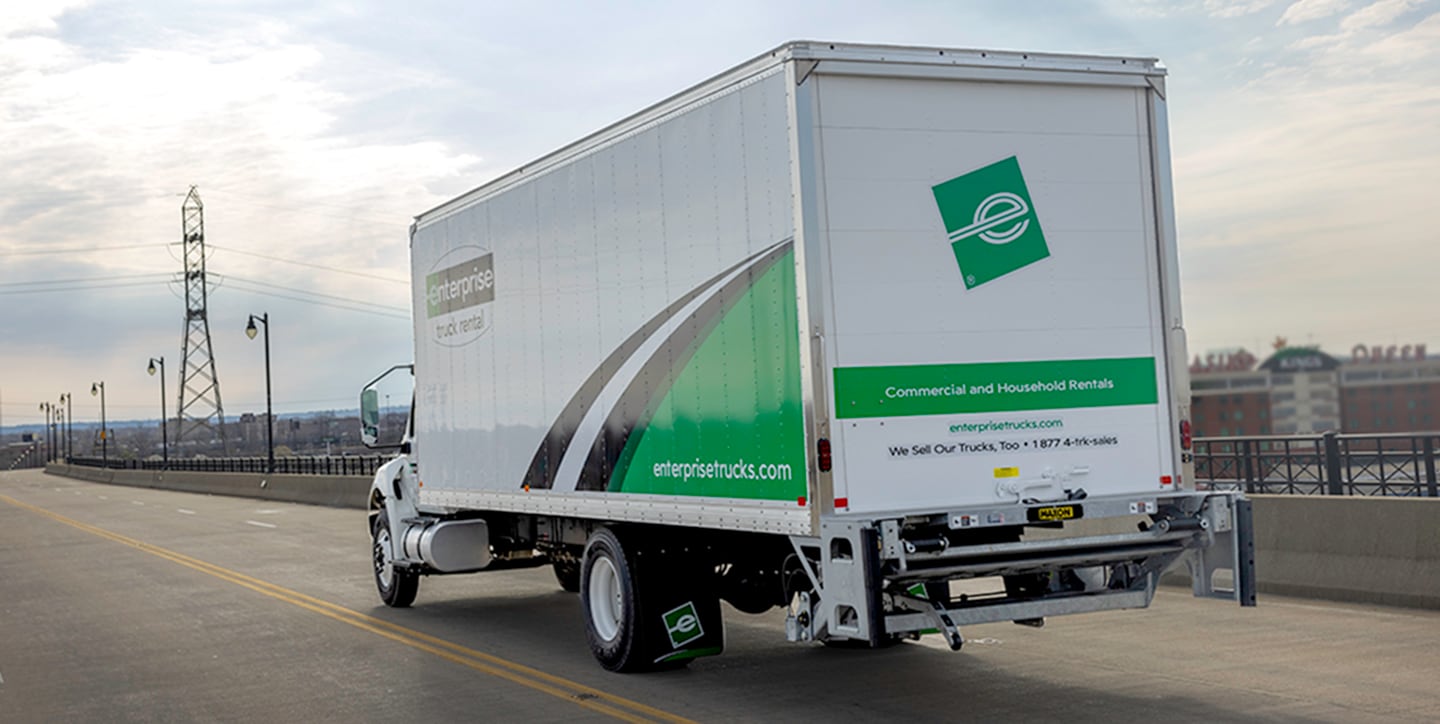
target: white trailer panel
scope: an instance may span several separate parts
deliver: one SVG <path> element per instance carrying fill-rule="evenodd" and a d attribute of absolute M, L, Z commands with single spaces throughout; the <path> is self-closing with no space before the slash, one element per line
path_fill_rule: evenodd
<path fill-rule="evenodd" d="M 420 218 L 411 239 L 416 314 L 417 452 L 424 504 L 453 508 L 476 506 L 513 511 L 578 510 L 623 519 L 793 533 L 809 531 L 805 434 L 800 406 L 799 321 L 796 317 L 792 200 L 785 78 L 778 61 L 655 114 L 639 116 L 532 173 L 520 172 Z"/>

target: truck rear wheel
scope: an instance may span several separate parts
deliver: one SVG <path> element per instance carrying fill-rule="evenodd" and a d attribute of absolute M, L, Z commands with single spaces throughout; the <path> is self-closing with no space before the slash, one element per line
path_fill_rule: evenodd
<path fill-rule="evenodd" d="M 724 631 L 713 563 L 703 557 L 696 561 L 694 549 L 672 540 L 667 542 L 646 536 L 642 529 L 600 529 L 591 535 L 582 558 L 580 592 L 586 623 L 587 640 L 595 657 L 607 670 L 625 672 L 684 667 L 695 658 L 720 654 L 724 647 Z"/>
<path fill-rule="evenodd" d="M 607 670 L 624 672 L 643 669 L 641 630 L 639 623 L 639 592 L 631 563 L 632 556 L 626 551 L 617 535 L 609 529 L 603 528 L 594 533 L 587 544 L 581 565 L 580 595 L 586 618 L 587 640 L 594 656 Z"/>
<path fill-rule="evenodd" d="M 378 594 L 386 605 L 399 608 L 411 606 L 418 594 L 419 575 L 407 569 L 395 567 L 392 556 L 393 540 L 386 511 L 382 507 L 373 518 L 371 526 L 372 538 L 372 554 L 374 573 Z"/>

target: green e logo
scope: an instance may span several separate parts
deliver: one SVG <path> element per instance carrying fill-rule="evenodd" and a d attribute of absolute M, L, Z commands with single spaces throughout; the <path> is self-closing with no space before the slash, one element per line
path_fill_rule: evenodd
<path fill-rule="evenodd" d="M 973 288 L 1047 257 L 1049 252 L 1016 156 L 1003 160 L 934 186 L 932 190 L 967 288 Z"/>
<path fill-rule="evenodd" d="M 663 614 L 663 620 L 673 648 L 677 649 L 703 635 L 699 617 L 691 601 Z"/>

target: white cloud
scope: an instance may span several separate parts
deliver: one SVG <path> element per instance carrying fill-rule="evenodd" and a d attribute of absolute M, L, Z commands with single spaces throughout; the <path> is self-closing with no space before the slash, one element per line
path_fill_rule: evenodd
<path fill-rule="evenodd" d="M 1421 0 L 1379 0 L 1347 16 L 1341 23 L 1342 29 L 1348 31 L 1357 31 L 1362 29 L 1386 25 L 1394 21 L 1403 14 L 1419 4 Z"/>
<path fill-rule="evenodd" d="M 1251 15 L 1262 11 L 1276 4 L 1277 0 L 1204 0 L 1203 6 L 1206 11 L 1213 16 L 1223 18 L 1236 18 Z"/>
<path fill-rule="evenodd" d="M 400 240 L 407 217 L 439 199 L 430 185 L 471 171 L 479 160 L 431 141 L 352 139 L 331 132 L 338 116 L 359 99 L 312 79 L 325 56 L 317 47 L 279 41 L 255 43 L 251 38 L 282 35 L 283 29 L 258 32 L 253 26 L 244 33 L 207 39 L 204 44 L 180 37 L 167 49 L 133 49 L 109 61 L 83 63 L 71 48 L 53 40 L 33 38 L 8 44 L 0 59 L 0 169 L 0 200 L 0 246 L 41 237 L 49 223 L 49 214 L 31 214 L 26 202 L 59 194 L 103 194 L 113 203 L 100 217 L 76 215 L 76 221 L 115 241 L 156 240 L 179 234 L 173 223 L 176 195 L 195 182 L 214 207 L 215 231 L 231 230 L 230 242 L 301 253 L 336 237 L 334 209 L 305 213 L 308 204 L 348 207 L 361 219 L 392 218 L 396 228 L 377 235 L 364 221 L 340 227 L 352 243 L 329 252 L 336 266 L 363 264 L 364 254 L 353 253 L 385 238 Z M 363 68 L 379 85 L 387 73 L 379 68 Z M 244 203 L 252 199 L 269 199 L 270 209 Z M 233 205 L 213 204 L 233 192 Z M 273 213 L 275 203 L 292 210 L 285 215 Z"/>
<path fill-rule="evenodd" d="M 0 7 L 0 37 L 3 37 L 38 31 L 49 31 L 56 29 L 56 19 L 66 12 L 88 6 L 90 0 L 24 0 L 20 2 L 12 2 Z"/>
<path fill-rule="evenodd" d="M 1422 20 L 1410 29 L 1384 37 L 1361 49 L 1364 54 L 1387 65 L 1393 65 L 1405 63 L 1416 63 L 1433 59 L 1440 55 L 1440 12 Z"/>
<path fill-rule="evenodd" d="M 210 298 L 212 329 L 227 403 L 263 399 L 263 377 L 247 374 L 256 351 L 239 332 L 246 313 L 272 312 L 278 353 L 296 362 L 276 396 L 282 410 L 349 406 L 356 380 L 374 366 L 408 357 L 408 322 L 254 294 L 234 281 L 242 278 L 409 310 L 408 285 L 324 272 L 250 256 L 247 252 L 391 278 L 407 278 L 407 226 L 413 214 L 473 185 L 486 171 L 475 156 L 426 137 L 368 123 L 353 110 L 362 104 L 382 105 L 395 87 L 420 88 L 436 81 L 421 72 L 316 41 L 281 23 L 257 18 L 202 37 L 166 28 L 143 44 L 99 49 L 70 33 L 20 35 L 0 41 L 0 282 L 180 271 L 180 262 L 162 246 L 180 239 L 180 203 L 189 185 L 198 184 L 205 206 L 206 237 L 213 248 L 208 271 L 226 280 Z M 10 319 L 0 324 L 10 342 L 0 353 L 0 370 L 67 379 L 142 370 L 145 357 L 175 350 L 183 312 L 181 300 L 159 283 L 70 294 L 3 296 Z M 52 247 L 108 247 L 128 244 L 146 248 L 57 257 L 3 254 Z M 42 320 L 63 326 L 64 334 L 31 333 Z M 117 383 L 113 404 L 139 391 Z M 363 371 L 336 375 L 336 370 L 359 360 Z M 386 347 L 385 360 L 368 361 L 376 345 Z M 314 399 L 343 399 L 342 403 L 308 404 Z M 57 360 L 40 371 L 35 360 Z"/>
<path fill-rule="evenodd" d="M 1193 336 L 1201 347 L 1269 337 L 1279 330 L 1318 334 L 1314 342 L 1340 348 L 1372 334 L 1433 338 L 1440 328 L 1429 304 L 1440 253 L 1432 233 L 1440 224 L 1432 190 L 1440 187 L 1440 137 L 1434 133 L 1440 101 L 1440 14 L 1405 28 L 1387 29 L 1386 25 L 1357 25 L 1303 39 L 1270 57 L 1274 65 L 1249 85 L 1209 100 L 1225 112 L 1194 118 L 1176 114 L 1177 140 L 1177 199 L 1185 249 L 1186 291 Z M 1266 308 L 1264 316 L 1246 312 L 1258 303 Z"/>
<path fill-rule="evenodd" d="M 1332 16 L 1346 10 L 1350 4 L 1349 0 L 1299 0 L 1286 8 L 1276 25 L 1296 24 Z"/>

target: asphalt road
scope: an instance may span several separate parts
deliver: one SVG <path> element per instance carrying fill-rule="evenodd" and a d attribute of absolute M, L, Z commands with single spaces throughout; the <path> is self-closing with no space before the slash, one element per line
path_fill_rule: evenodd
<path fill-rule="evenodd" d="M 606 673 L 589 657 L 577 597 L 560 591 L 546 568 L 424 579 L 415 609 L 391 610 L 378 603 L 370 577 L 364 512 L 86 483 L 32 472 L 0 473 L 0 722 L 232 721 L 444 721 L 733 720 L 1402 721 L 1440 721 L 1440 613 L 1265 597 L 1255 610 L 1163 590 L 1152 609 L 1057 618 L 1039 630 L 1004 624 L 969 627 L 964 652 L 952 653 L 937 639 L 879 651 L 848 651 L 785 643 L 781 615 L 746 616 L 727 608 L 727 653 L 676 672 L 625 676 Z"/>

